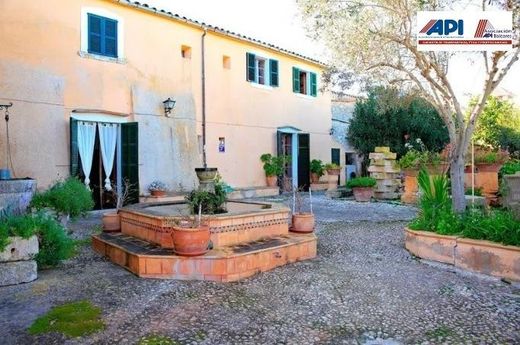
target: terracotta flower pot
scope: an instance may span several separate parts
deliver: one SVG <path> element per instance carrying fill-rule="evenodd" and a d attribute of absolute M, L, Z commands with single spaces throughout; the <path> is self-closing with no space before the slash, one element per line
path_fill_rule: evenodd
<path fill-rule="evenodd" d="M 502 166 L 502 164 L 498 163 L 491 164 L 481 163 L 477 163 L 476 165 L 475 163 L 476 172 L 493 172 L 498 173 L 500 169 Z"/>
<path fill-rule="evenodd" d="M 157 197 L 162 197 L 166 196 L 166 191 L 155 190 L 151 190 L 153 191 L 150 191 L 152 196 Z"/>
<path fill-rule="evenodd" d="M 292 226 L 290 230 L 290 231 L 298 233 L 310 233 L 314 231 L 315 223 L 315 218 L 313 214 L 309 213 L 297 213 L 292 215 Z"/>
<path fill-rule="evenodd" d="M 327 174 L 329 175 L 333 175 L 337 176 L 340 175 L 341 168 L 337 168 L 333 169 L 327 169 Z"/>
<path fill-rule="evenodd" d="M 276 187 L 277 185 L 277 180 L 278 180 L 277 176 L 266 176 L 266 180 L 267 186 L 272 187 Z"/>
<path fill-rule="evenodd" d="M 405 177 L 417 177 L 419 172 L 419 169 L 417 169 L 407 168 L 402 170 Z"/>
<path fill-rule="evenodd" d="M 311 173 L 310 178 L 311 176 L 311 183 L 315 184 L 319 183 L 320 176 L 319 175 L 315 173 Z"/>
<path fill-rule="evenodd" d="M 353 188 L 352 188 L 354 196 L 356 201 L 361 202 L 369 202 L 374 195 L 374 191 L 373 187 L 355 187 Z"/>
<path fill-rule="evenodd" d="M 174 251 L 177 255 L 186 256 L 196 256 L 205 254 L 209 251 L 208 247 L 210 240 L 210 233 L 209 226 L 205 225 L 202 225 L 197 228 L 193 228 L 173 227 L 172 236 L 174 247 Z"/>
<path fill-rule="evenodd" d="M 120 215 L 116 212 L 108 212 L 103 214 L 102 220 L 103 224 L 103 231 L 106 232 L 118 232 L 121 230 Z"/>

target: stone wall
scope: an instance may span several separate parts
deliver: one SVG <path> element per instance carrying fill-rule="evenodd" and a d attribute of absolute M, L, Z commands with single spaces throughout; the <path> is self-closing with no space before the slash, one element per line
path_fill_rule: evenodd
<path fill-rule="evenodd" d="M 36 181 L 32 179 L 20 179 L 0 180 L 0 216 L 13 214 L 16 215 L 24 214 L 31 201 L 36 189 Z"/>

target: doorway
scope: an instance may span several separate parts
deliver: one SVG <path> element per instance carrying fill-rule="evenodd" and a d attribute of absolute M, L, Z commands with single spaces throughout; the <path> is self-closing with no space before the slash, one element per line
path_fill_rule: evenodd
<path fill-rule="evenodd" d="M 127 181 L 131 188 L 126 204 L 139 202 L 138 150 L 138 124 L 134 122 L 126 123 L 113 123 L 105 121 L 91 121 L 96 119 L 94 118 L 87 120 L 70 118 L 70 176 L 76 176 L 83 182 L 87 184 L 92 191 L 92 195 L 95 203 L 95 209 L 115 208 L 116 204 L 115 194 L 108 189 L 112 188 L 119 194 Z M 91 157 L 86 156 L 87 160 L 91 160 L 90 169 L 87 179 L 83 162 L 78 141 L 78 135 L 80 122 L 82 126 L 86 124 L 90 127 L 90 139 Z M 101 144 L 100 132 L 102 127 L 112 127 L 111 143 L 116 146 L 114 150 L 106 150 L 107 137 L 104 133 L 105 144 L 104 149 Z M 112 159 L 107 159 L 108 153 L 103 158 L 103 149 L 108 152 L 112 152 Z M 111 162 L 110 169 L 106 169 L 104 162 Z M 106 171 L 110 171 L 108 179 Z"/>
<path fill-rule="evenodd" d="M 297 128 L 289 126 L 286 126 L 277 128 L 277 155 L 287 155 L 291 156 L 290 164 L 289 162 L 285 168 L 284 175 L 279 178 L 279 185 L 282 191 L 287 191 L 293 188 L 298 188 L 302 187 L 307 191 L 310 184 L 310 148 L 309 133 L 303 133 Z"/>

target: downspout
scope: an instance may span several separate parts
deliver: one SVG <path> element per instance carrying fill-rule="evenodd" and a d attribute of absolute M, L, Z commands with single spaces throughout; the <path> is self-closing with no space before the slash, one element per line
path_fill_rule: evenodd
<path fill-rule="evenodd" d="M 205 73 L 205 37 L 207 34 L 207 28 L 203 26 L 204 32 L 201 38 L 201 71 L 202 93 L 202 132 L 203 168 L 205 169 L 207 168 L 206 149 L 206 96 Z"/>

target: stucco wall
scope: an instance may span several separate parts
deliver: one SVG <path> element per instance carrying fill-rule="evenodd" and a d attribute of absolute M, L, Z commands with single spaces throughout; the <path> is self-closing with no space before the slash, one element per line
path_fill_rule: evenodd
<path fill-rule="evenodd" d="M 74 110 L 98 110 L 123 114 L 126 121 L 139 121 L 140 184 L 143 192 L 152 180 L 159 179 L 178 189 L 180 185 L 189 189 L 197 182 L 193 169 L 202 163 L 198 137 L 201 133 L 201 30 L 175 21 L 108 1 L 94 0 L 60 1 L 2 0 L 0 4 L 0 35 L 2 42 L 0 53 L 0 101 L 12 101 L 14 105 L 11 110 L 11 141 L 14 169 L 17 176 L 31 176 L 38 179 L 38 187 L 47 187 L 53 180 L 69 175 L 69 118 Z M 329 95 L 319 93 L 318 97 L 303 97 L 292 93 L 291 68 L 297 66 L 320 74 L 319 66 L 247 43 L 209 32 L 206 39 L 207 117 L 207 156 L 209 165 L 218 167 L 227 182 L 236 187 L 265 185 L 265 181 L 259 158 L 262 153 L 276 151 L 275 135 L 276 127 L 291 125 L 311 134 L 311 157 L 330 162 L 330 148 L 334 145 L 328 131 L 331 127 Z M 81 12 L 84 7 L 101 8 L 114 14 L 124 21 L 124 61 L 110 62 L 80 56 L 81 26 Z M 280 88 L 264 89 L 253 86 L 245 80 L 245 52 L 259 52 L 280 61 Z M 162 101 L 169 97 L 175 99 L 177 103 L 170 119 L 164 116 Z M 193 47 L 191 59 L 181 57 L 181 44 Z M 218 137 L 226 137 L 226 153 L 218 153 Z M 5 137 L 0 135 L 0 163 L 5 160 Z M 231 57 L 231 69 L 225 69 L 222 64 L 223 54 Z M 0 127 L 1 134 L 6 129 L 2 120 Z"/>

